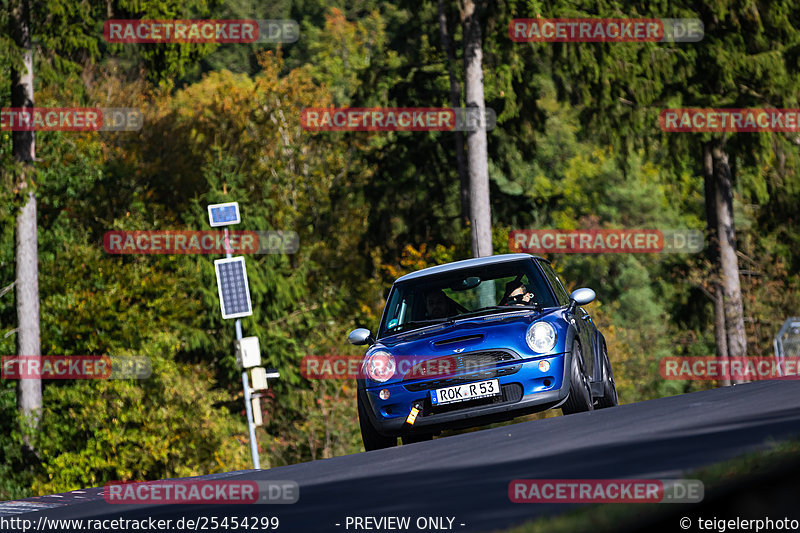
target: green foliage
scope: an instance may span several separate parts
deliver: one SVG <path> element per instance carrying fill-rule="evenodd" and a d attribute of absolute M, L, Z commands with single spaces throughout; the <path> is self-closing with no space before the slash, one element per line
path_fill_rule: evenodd
<path fill-rule="evenodd" d="M 117 480 L 139 480 L 188 476 L 248 468 L 249 457 L 245 450 L 246 430 L 244 422 L 216 404 L 230 399 L 224 391 L 215 389 L 207 367 L 176 364 L 170 359 L 180 344 L 172 335 L 154 333 L 141 349 L 129 354 L 148 358 L 152 362 L 153 376 L 141 384 L 124 381 L 88 381 L 64 388 L 47 387 L 44 401 L 45 409 L 43 427 L 39 443 L 41 454 L 48 458 L 44 465 L 46 477 L 37 479 L 33 488 L 36 493 L 51 493 L 98 485 Z"/>
<path fill-rule="evenodd" d="M 17 429 L 14 382 L 0 381 L 0 499 L 72 489 L 119 479 L 155 479 L 248 468 L 249 458 L 240 377 L 233 355 L 233 324 L 221 319 L 212 256 L 109 255 L 102 250 L 106 230 L 208 229 L 206 204 L 238 200 L 244 220 L 236 229 L 297 231 L 301 243 L 297 254 L 246 256 L 254 316 L 241 319 L 245 336 L 259 336 L 264 362 L 282 373 L 262 399 L 265 426 L 258 430 L 262 465 L 275 466 L 360 451 L 352 381 L 306 380 L 299 371 L 305 355 L 359 354 L 344 338 L 354 326 L 375 328 L 390 281 L 406 272 L 471 256 L 469 228 L 462 220 L 452 132 L 306 132 L 298 120 L 305 107 L 450 106 L 448 64 L 440 45 L 437 2 L 322 2 L 310 0 L 261 6 L 244 2 L 90 3 L 50 0 L 36 6 L 37 105 L 60 106 L 82 101 L 142 109 L 146 124 L 140 132 L 112 133 L 37 132 L 42 349 L 45 354 L 101 354 L 146 356 L 154 368 L 151 379 L 45 383 L 43 428 L 36 441 L 38 457 L 25 456 Z M 696 12 L 692 5 L 511 1 L 493 3 L 484 15 L 484 81 L 487 105 L 498 113 L 498 127 L 488 134 L 494 251 L 509 252 L 508 233 L 512 229 L 705 228 L 704 201 L 698 154 L 703 135 L 665 134 L 658 129 L 657 115 L 664 106 L 795 106 L 798 59 L 794 16 L 779 2 L 758 13 L 726 1 Z M 714 349 L 712 307 L 707 297 L 709 264 L 704 255 L 568 254 L 548 257 L 570 289 L 590 285 L 599 295 L 589 309 L 605 335 L 623 403 L 678 393 L 712 385 L 661 380 L 657 362 L 666 355 L 710 355 Z M 741 133 L 728 139 L 736 169 L 736 218 L 749 342 L 753 355 L 768 355 L 777 326 L 800 307 L 800 237 L 796 209 L 800 201 L 799 158 L 792 136 Z M 301 25 L 301 40 L 291 46 L 231 45 L 108 45 L 98 37 L 109 7 L 114 18 L 295 18 Z M 606 16 L 702 17 L 707 22 L 704 43 L 519 44 L 507 39 L 508 18 Z M 19 202 L 9 133 L 0 131 L 0 292 L 14 280 L 14 219 Z M 0 354 L 15 352 L 13 291 L 0 296 Z M 19 56 L 4 31 L 0 34 L 0 104 L 7 105 L 9 65 Z M 458 4 L 444 2 L 458 63 L 450 66 L 462 78 Z"/>

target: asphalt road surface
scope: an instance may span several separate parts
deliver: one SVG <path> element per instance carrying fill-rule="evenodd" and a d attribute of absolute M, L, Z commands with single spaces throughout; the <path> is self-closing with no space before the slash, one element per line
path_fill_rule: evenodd
<path fill-rule="evenodd" d="M 292 480 L 299 484 L 299 502 L 289 505 L 210 506 L 206 505 L 119 505 L 105 503 L 99 488 L 0 504 L 0 519 L 13 517 L 26 520 L 84 518 L 110 519 L 118 517 L 168 519 L 235 516 L 277 516 L 280 522 L 278 532 L 399 531 L 388 527 L 354 528 L 354 517 L 410 517 L 410 528 L 400 531 L 491 531 L 517 525 L 538 516 L 562 512 L 570 507 L 563 504 L 513 504 L 508 497 L 509 482 L 516 479 L 683 478 L 691 470 L 769 446 L 774 442 L 800 436 L 800 382 L 785 380 L 759 382 L 648 401 L 614 408 L 484 430 L 386 450 L 357 454 L 261 471 L 242 471 L 194 479 Z"/>

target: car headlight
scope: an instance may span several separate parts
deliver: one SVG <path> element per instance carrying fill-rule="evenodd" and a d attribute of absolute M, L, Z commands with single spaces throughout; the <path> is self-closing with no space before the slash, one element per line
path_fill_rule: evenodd
<path fill-rule="evenodd" d="M 529 347 L 534 351 L 538 353 L 545 353 L 551 351 L 555 346 L 557 337 L 555 329 L 552 325 L 546 322 L 536 322 L 529 327 L 526 333 L 526 341 Z"/>
<path fill-rule="evenodd" d="M 395 374 L 396 366 L 395 358 L 388 352 L 379 350 L 373 353 L 365 360 L 364 367 L 364 373 L 366 377 L 377 382 L 382 383 L 390 379 Z"/>

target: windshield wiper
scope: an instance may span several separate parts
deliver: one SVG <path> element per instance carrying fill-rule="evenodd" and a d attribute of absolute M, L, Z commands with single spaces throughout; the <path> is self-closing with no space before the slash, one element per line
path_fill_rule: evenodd
<path fill-rule="evenodd" d="M 457 320 L 470 317 L 474 315 L 479 315 L 487 311 L 505 311 L 512 312 L 518 310 L 540 310 L 543 308 L 539 305 L 517 305 L 499 306 L 495 305 L 474 310 L 469 312 L 438 319 L 416 320 L 403 323 L 386 329 L 386 333 L 393 332 L 398 332 L 402 331 L 408 327 L 431 325 L 446 323 L 452 324 Z"/>
<path fill-rule="evenodd" d="M 388 332 L 397 330 L 398 331 L 408 326 L 415 326 L 432 325 L 442 323 L 452 322 L 452 318 L 447 318 L 435 319 L 423 320 L 419 320 L 411 321 L 391 327 L 386 330 Z"/>
<path fill-rule="evenodd" d="M 457 319 L 464 318 L 473 315 L 477 315 L 486 311 L 502 310 L 503 311 L 514 311 L 520 309 L 527 309 L 538 310 L 543 309 L 538 305 L 514 305 L 500 306 L 496 305 L 494 306 L 489 306 L 485 307 L 466 313 L 461 314 L 450 318 Z"/>

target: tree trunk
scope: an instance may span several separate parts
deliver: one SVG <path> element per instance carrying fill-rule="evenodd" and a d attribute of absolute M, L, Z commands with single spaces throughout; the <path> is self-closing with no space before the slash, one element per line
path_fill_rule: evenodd
<path fill-rule="evenodd" d="M 456 61 L 455 54 L 448 30 L 446 13 L 443 0 L 438 0 L 438 10 L 440 33 L 443 48 L 446 54 L 450 89 L 450 96 L 451 106 L 454 110 L 461 107 L 461 89 L 454 68 Z M 460 193 L 462 220 L 465 224 L 469 219 L 470 215 L 469 208 L 469 175 L 467 169 L 464 142 L 464 135 L 462 131 L 455 131 L 456 159 L 460 185 Z"/>
<path fill-rule="evenodd" d="M 717 222 L 717 233 L 719 241 L 719 255 L 726 330 L 727 347 L 729 357 L 743 357 L 747 355 L 746 335 L 744 322 L 742 298 L 735 238 L 733 211 L 733 192 L 732 177 L 727 154 L 721 142 L 716 142 L 712 148 L 714 167 L 715 198 Z M 731 380 L 736 384 L 742 380 Z"/>
<path fill-rule="evenodd" d="M 470 183 L 469 196 L 472 253 L 474 257 L 490 256 L 493 252 L 492 247 L 491 218 L 489 190 L 487 144 L 486 129 L 481 127 L 467 133 L 468 165 Z M 483 0 L 464 0 L 462 18 L 464 30 L 465 92 L 466 108 L 476 108 L 481 117 L 485 117 L 485 108 L 482 69 L 482 40 L 480 22 L 480 16 Z"/>
<path fill-rule="evenodd" d="M 12 135 L 12 150 L 16 161 L 21 162 L 23 167 L 17 181 L 17 187 L 25 197 L 26 201 L 16 218 L 16 306 L 18 322 L 17 353 L 21 356 L 41 356 L 40 339 L 38 273 L 37 211 L 35 195 L 33 191 L 33 163 L 35 159 L 35 132 L 14 131 Z M 33 81 L 33 65 L 30 26 L 30 8 L 28 0 L 19 0 L 11 4 L 9 23 L 11 36 L 22 54 L 24 71 L 11 70 L 11 108 L 34 107 Z M 20 379 L 18 385 L 18 409 L 21 416 L 26 445 L 32 449 L 30 436 L 37 431 L 41 416 L 42 392 L 40 379 Z"/>
<path fill-rule="evenodd" d="M 707 228 L 709 236 L 708 253 L 708 259 L 712 266 L 710 291 L 714 310 L 714 328 L 717 358 L 721 360 L 727 360 L 728 355 L 723 296 L 720 280 L 719 263 L 719 243 L 717 233 L 717 219 L 715 206 L 716 192 L 714 173 L 714 168 L 711 142 L 705 142 L 703 146 L 703 155 L 705 202 L 707 222 Z M 717 381 L 721 386 L 730 386 L 730 379 L 726 377 Z"/>

